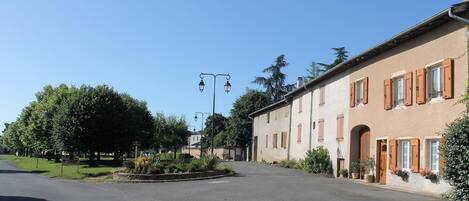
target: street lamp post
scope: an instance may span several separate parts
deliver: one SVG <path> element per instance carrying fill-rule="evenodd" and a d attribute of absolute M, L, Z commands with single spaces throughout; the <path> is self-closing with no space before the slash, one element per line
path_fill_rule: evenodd
<path fill-rule="evenodd" d="M 211 139 L 211 153 L 213 156 L 214 149 L 213 145 L 214 139 L 214 126 L 215 128 L 214 121 L 215 108 L 216 92 L 216 81 L 217 77 L 226 77 L 227 80 L 224 86 L 224 89 L 227 93 L 231 91 L 231 85 L 229 81 L 231 77 L 229 74 L 220 74 L 206 73 L 202 73 L 198 76 L 202 79 L 201 80 L 199 83 L 199 89 L 202 93 L 203 92 L 205 85 L 204 80 L 204 76 L 212 76 L 214 81 L 213 93 L 212 112 L 212 120 Z"/>
<path fill-rule="evenodd" d="M 204 129 L 204 120 L 205 120 L 204 116 L 205 114 L 210 115 L 210 113 L 208 112 L 195 112 L 194 120 L 197 121 L 198 117 L 197 115 L 201 115 L 201 136 L 202 134 L 202 133 Z M 200 159 L 202 156 L 203 150 L 202 141 L 200 141 Z"/>

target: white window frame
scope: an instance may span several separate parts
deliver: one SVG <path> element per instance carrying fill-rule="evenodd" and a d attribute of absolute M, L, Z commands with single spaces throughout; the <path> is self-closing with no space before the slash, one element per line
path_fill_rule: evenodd
<path fill-rule="evenodd" d="M 428 160 L 427 164 L 427 168 L 432 171 L 432 172 L 437 174 L 439 171 L 439 140 L 438 138 L 436 139 L 427 139 L 427 143 L 426 144 L 428 148 L 427 149 L 428 156 L 427 159 Z M 433 163 L 432 154 L 432 143 L 435 142 L 436 144 L 436 155 L 435 168 L 432 168 L 432 161 Z"/>
<path fill-rule="evenodd" d="M 405 105 L 404 104 L 405 99 L 404 84 L 404 76 L 397 76 L 392 78 L 393 82 L 392 83 L 392 101 L 393 107 L 397 107 Z M 401 99 L 397 99 L 397 95 L 399 92 L 399 88 L 401 91 L 402 96 Z M 402 83 L 401 87 L 398 87 L 398 80 L 401 80 L 402 82 Z"/>
<path fill-rule="evenodd" d="M 411 141 L 409 140 L 401 140 L 399 141 L 400 149 L 399 147 L 400 159 L 400 165 L 401 169 L 406 171 L 410 171 L 411 167 Z M 407 155 L 407 167 L 404 167 L 404 160 L 405 162 L 404 155 L 404 143 L 406 143 L 408 144 Z"/>
<path fill-rule="evenodd" d="M 426 86 L 427 92 L 426 90 L 426 95 L 429 99 L 430 100 L 437 100 L 442 99 L 443 94 L 444 80 L 443 67 L 441 61 L 440 61 L 433 64 L 426 66 L 426 74 L 427 81 L 426 79 L 427 88 Z M 432 73 L 434 69 L 439 69 L 439 91 L 436 92 L 436 94 L 435 96 L 432 92 L 433 84 L 433 73 Z"/>
<path fill-rule="evenodd" d="M 354 90 L 355 96 L 355 105 L 358 105 L 356 106 L 363 104 L 364 94 L 364 78 L 357 80 L 354 83 L 355 87 L 354 85 L 355 92 Z"/>

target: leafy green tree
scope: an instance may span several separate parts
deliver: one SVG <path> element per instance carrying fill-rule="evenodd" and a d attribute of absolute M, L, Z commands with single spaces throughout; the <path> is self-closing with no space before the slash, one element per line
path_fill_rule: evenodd
<path fill-rule="evenodd" d="M 282 71 L 282 69 L 289 65 L 285 60 L 285 55 L 282 54 L 276 58 L 275 62 L 269 67 L 265 68 L 262 72 L 265 73 L 269 73 L 268 77 L 256 77 L 253 83 L 260 85 L 265 88 L 265 91 L 270 98 L 272 102 L 280 101 L 288 91 L 291 85 L 285 84 L 286 75 Z"/>
<path fill-rule="evenodd" d="M 308 80 L 311 80 L 319 76 L 321 72 L 321 66 L 315 62 L 312 62 L 308 68 L 306 69 L 309 74 L 307 77 Z"/>
<path fill-rule="evenodd" d="M 225 131 L 221 131 L 221 132 L 217 134 L 214 138 L 214 147 L 217 148 L 221 148 L 226 146 L 227 144 L 227 132 Z"/>
<path fill-rule="evenodd" d="M 248 147 L 252 139 L 252 121 L 249 117 L 249 114 L 262 108 L 269 104 L 269 97 L 263 92 L 252 90 L 248 90 L 245 94 L 241 96 L 234 102 L 233 107 L 230 112 L 230 117 L 227 124 L 227 144 L 230 146 L 235 146 Z"/>
<path fill-rule="evenodd" d="M 453 201 L 460 200 L 469 200 L 469 130 L 469 116 L 465 115 L 449 124 L 443 135 L 444 143 L 440 143 L 440 149 L 443 153 L 443 158 L 445 163 L 443 171 L 444 171 L 444 178 L 449 181 L 449 183 L 453 188 L 447 195 L 448 199 Z"/>
<path fill-rule="evenodd" d="M 15 151 L 21 152 L 24 150 L 24 146 L 20 139 L 20 138 L 17 127 L 17 123 L 13 122 L 14 123 L 7 123 L 5 124 L 5 128 L 3 132 L 2 139 L 2 143 L 4 147 L 10 151 L 14 152 Z"/>
<path fill-rule="evenodd" d="M 223 114 L 215 113 L 215 115 L 209 115 L 206 120 L 205 123 L 204 133 L 207 135 L 202 139 L 203 147 L 207 148 L 212 146 L 211 145 L 212 123 L 213 121 L 214 123 L 214 128 L 213 137 L 215 137 L 221 132 L 226 130 L 227 118 L 222 115 Z"/>
<path fill-rule="evenodd" d="M 173 156 L 176 157 L 177 150 L 184 146 L 188 144 L 188 137 L 190 136 L 190 132 L 188 129 L 188 125 L 184 117 L 179 118 L 173 115 L 166 117 L 165 118 L 163 113 L 159 113 L 155 118 L 155 132 L 157 140 L 156 141 L 160 147 L 166 150 L 173 150 L 175 155 Z"/>

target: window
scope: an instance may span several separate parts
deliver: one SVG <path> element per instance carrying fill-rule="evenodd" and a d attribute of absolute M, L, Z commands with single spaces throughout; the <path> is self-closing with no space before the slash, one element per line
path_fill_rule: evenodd
<path fill-rule="evenodd" d="M 270 112 L 268 112 L 267 115 L 267 123 L 270 123 Z"/>
<path fill-rule="evenodd" d="M 273 148 L 277 148 L 278 134 L 273 134 Z"/>
<path fill-rule="evenodd" d="M 337 132 L 336 139 L 341 140 L 343 139 L 343 130 L 344 120 L 344 116 L 342 115 L 338 115 L 337 120 Z"/>
<path fill-rule="evenodd" d="M 359 105 L 359 104 L 363 103 L 363 80 L 359 80 L 355 82 L 355 105 Z"/>
<path fill-rule="evenodd" d="M 300 114 L 302 111 L 302 96 L 300 96 L 298 100 L 298 108 L 299 106 L 298 111 Z"/>
<path fill-rule="evenodd" d="M 318 141 L 323 141 L 324 139 L 324 119 L 323 121 L 322 119 L 318 121 Z"/>
<path fill-rule="evenodd" d="M 268 135 L 264 136 L 266 137 L 265 140 L 265 148 L 268 148 Z"/>
<path fill-rule="evenodd" d="M 394 108 L 396 106 L 403 105 L 404 103 L 404 80 L 402 76 L 393 79 L 393 94 L 392 96 L 393 100 L 393 104 Z"/>
<path fill-rule="evenodd" d="M 401 168 L 404 170 L 409 170 L 410 168 L 410 141 L 408 140 L 404 140 L 400 142 L 401 146 Z"/>
<path fill-rule="evenodd" d="M 439 170 L 439 160 L 438 162 L 439 156 L 439 143 L 437 139 L 433 139 L 428 141 L 428 154 L 429 154 L 428 158 L 429 162 L 428 163 L 428 167 L 431 171 L 436 172 Z"/>
<path fill-rule="evenodd" d="M 287 142 L 287 132 L 282 132 L 281 135 L 281 146 L 282 148 L 286 148 Z"/>
<path fill-rule="evenodd" d="M 320 89 L 320 96 L 319 105 L 321 105 L 325 104 L 325 86 L 322 86 Z"/>
<path fill-rule="evenodd" d="M 302 130 L 302 126 L 300 123 L 297 128 L 297 143 L 301 143 L 301 138 L 302 138 L 301 134 Z"/>
<path fill-rule="evenodd" d="M 443 82 L 442 77 L 443 79 L 441 67 L 440 65 L 436 65 L 438 66 L 431 67 L 428 71 L 428 96 L 431 98 L 437 98 L 442 96 Z"/>

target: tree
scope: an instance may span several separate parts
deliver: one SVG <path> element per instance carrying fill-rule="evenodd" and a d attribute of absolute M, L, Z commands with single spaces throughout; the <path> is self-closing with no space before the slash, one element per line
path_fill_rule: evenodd
<path fill-rule="evenodd" d="M 286 75 L 282 71 L 282 69 L 289 65 L 285 60 L 285 55 L 282 54 L 276 58 L 274 64 L 266 68 L 261 72 L 265 73 L 269 73 L 269 77 L 256 77 L 253 82 L 264 87 L 267 94 L 270 98 L 272 102 L 276 102 L 282 99 L 287 92 L 290 85 L 285 84 Z"/>
<path fill-rule="evenodd" d="M 252 139 L 252 119 L 249 118 L 249 114 L 262 108 L 269 104 L 269 97 L 265 93 L 257 91 L 251 90 L 247 90 L 245 94 L 241 96 L 234 102 L 233 107 L 230 112 L 230 117 L 227 124 L 227 142 L 229 146 L 238 146 L 245 147 L 249 146 Z"/>
<path fill-rule="evenodd" d="M 326 72 L 341 63 L 347 60 L 348 58 L 348 51 L 346 51 L 345 47 L 337 47 L 332 49 L 336 58 L 334 60 L 331 64 L 322 63 L 318 63 L 312 62 L 309 69 L 306 70 L 311 74 L 307 77 L 311 78 L 315 78 L 321 74 Z"/>
<path fill-rule="evenodd" d="M 205 148 L 211 147 L 211 142 L 212 126 L 212 122 L 214 122 L 214 128 L 213 137 L 215 137 L 221 132 L 226 130 L 226 128 L 227 118 L 222 115 L 223 114 L 216 113 L 213 115 L 209 115 L 206 120 L 205 123 L 204 133 L 207 135 L 203 138 L 203 143 L 204 143 L 203 147 L 207 147 Z"/>
<path fill-rule="evenodd" d="M 166 149 L 167 150 L 173 150 L 175 155 L 173 156 L 176 157 L 177 150 L 184 146 L 188 144 L 188 137 L 190 136 L 190 132 L 188 129 L 188 125 L 184 117 L 177 118 L 176 116 L 172 115 L 168 117 L 164 117 L 164 114 L 158 113 L 155 119 L 155 130 L 156 130 L 155 134 L 157 139 L 156 142 L 158 142 L 158 146 Z"/>

